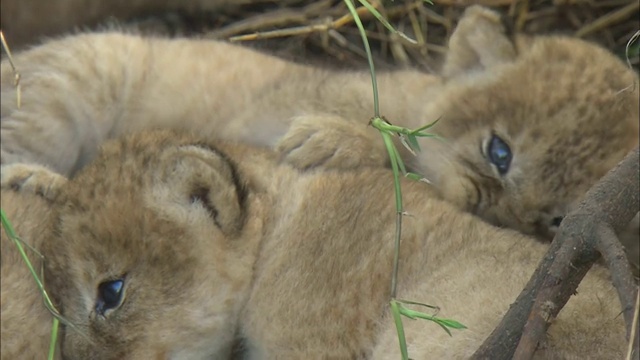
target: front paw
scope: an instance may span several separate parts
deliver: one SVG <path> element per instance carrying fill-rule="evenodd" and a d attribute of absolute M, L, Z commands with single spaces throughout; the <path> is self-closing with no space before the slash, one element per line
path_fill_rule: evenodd
<path fill-rule="evenodd" d="M 381 138 L 376 137 L 376 130 L 363 123 L 355 123 L 336 116 L 302 116 L 294 119 L 289 130 L 276 146 L 276 150 L 281 154 L 282 160 L 300 169 L 306 169 L 317 167 L 340 169 L 348 169 L 366 166 L 384 166 L 387 159 Z"/>
<path fill-rule="evenodd" d="M 11 189 L 19 192 L 36 194 L 48 200 L 52 200 L 56 198 L 62 187 L 68 181 L 65 177 L 50 170 L 43 166 L 35 164 L 14 163 L 0 166 L 0 182 L 2 189 Z"/>

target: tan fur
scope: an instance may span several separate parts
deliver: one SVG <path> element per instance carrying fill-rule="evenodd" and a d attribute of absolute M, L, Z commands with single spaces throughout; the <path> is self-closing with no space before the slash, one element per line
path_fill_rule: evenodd
<path fill-rule="evenodd" d="M 388 158 L 376 130 L 366 126 L 373 108 L 368 72 L 339 72 L 307 67 L 225 43 L 199 40 L 148 39 L 116 33 L 103 33 L 61 38 L 15 56 L 22 75 L 22 108 L 17 110 L 11 70 L 7 62 L 2 62 L 2 163 L 37 162 L 69 176 L 94 157 L 98 146 L 103 140 L 140 129 L 162 127 L 187 129 L 208 137 L 236 140 L 278 148 L 286 161 L 304 169 L 319 165 L 338 168 L 385 164 Z M 423 151 L 417 160 L 404 153 L 412 168 L 432 181 L 446 200 L 493 223 L 550 239 L 558 219 L 569 211 L 589 187 L 638 143 L 638 77 L 613 55 L 595 45 L 565 37 L 507 37 L 496 13 L 479 7 L 468 8 L 450 42 L 450 52 L 441 77 L 408 70 L 378 74 L 382 114 L 395 124 L 416 127 L 440 118 L 434 131 L 447 140 L 420 140 Z M 488 160 L 486 146 L 493 133 L 501 137 L 514 152 L 510 170 L 502 176 Z"/>
<path fill-rule="evenodd" d="M 252 276 L 252 267 L 263 231 L 262 226 L 266 213 L 259 207 L 261 194 L 253 192 L 247 196 L 235 186 L 237 175 L 223 154 L 212 153 L 208 145 L 189 138 L 175 137 L 175 143 L 168 139 L 152 135 L 149 139 L 105 146 L 105 160 L 84 170 L 85 178 L 102 178 L 107 181 L 82 190 L 71 183 L 62 195 L 57 232 L 71 235 L 63 242 L 57 242 L 44 250 L 48 257 L 46 278 L 66 317 L 84 333 L 84 337 L 68 328 L 61 348 L 69 359 L 101 358 L 124 359 L 207 359 L 228 357 L 236 334 L 237 317 L 247 298 Z M 94 306 L 99 283 L 123 276 L 131 286 L 126 289 L 127 299 L 120 312 L 106 312 L 103 316 L 96 313 Z M 140 209 L 150 206 L 154 210 L 131 213 L 115 194 L 120 194 L 137 202 Z M 116 226 L 119 221 L 137 223 L 136 229 Z M 145 150 L 164 147 L 167 151 L 153 154 Z M 93 205 L 84 202 L 87 196 L 94 197 Z M 185 301 L 193 301 L 199 305 L 186 307 Z M 131 171 L 141 166 L 152 171 Z M 96 241 L 89 253 L 85 253 L 92 241 Z M 254 205 L 248 210 L 244 209 L 247 201 Z M 179 145 L 170 148 L 162 146 L 169 143 Z"/>
<path fill-rule="evenodd" d="M 62 187 L 54 213 L 56 231 L 43 248 L 47 257 L 45 278 L 63 313 L 84 332 L 84 337 L 67 327 L 61 349 L 69 359 L 136 359 L 141 358 L 196 359 L 225 357 L 235 340 L 240 338 L 246 359 L 396 359 L 400 354 L 388 306 L 395 214 L 390 172 L 373 168 L 350 172 L 297 172 L 268 152 L 165 132 L 140 134 L 106 144 L 103 154 Z M 441 306 L 439 316 L 456 319 L 470 328 L 448 335 L 431 322 L 405 320 L 410 354 L 414 359 L 460 359 L 468 357 L 496 325 L 524 285 L 545 252 L 546 246 L 514 231 L 496 228 L 438 199 L 437 192 L 426 183 L 403 182 L 407 215 L 404 219 L 398 297 Z M 625 348 L 624 329 L 617 297 L 605 270 L 597 266 L 588 274 L 578 292 L 551 327 L 551 335 L 537 355 L 542 358 L 620 358 Z M 95 311 L 99 283 L 124 277 L 125 285 L 122 303 L 99 316 Z"/>
<path fill-rule="evenodd" d="M 1 250 L 0 297 L 1 337 L 0 348 L 0 359 L 43 359 L 48 354 L 52 317 L 44 305 L 43 299 L 37 288 L 34 280 L 19 252 L 15 244 L 11 241 L 2 227 L 0 235 Z M 13 191 L 3 189 L 1 195 L 1 207 L 12 224 L 17 234 L 24 242 L 37 250 L 41 250 L 42 244 L 48 235 L 48 214 L 50 210 L 50 204 L 40 197 L 27 192 L 17 193 Z M 42 260 L 34 253 L 25 247 L 26 251 L 35 270 L 40 274 L 42 267 Z"/>
<path fill-rule="evenodd" d="M 59 187 L 66 182 L 67 178 L 50 170 L 46 167 L 35 164 L 13 163 L 14 164 L 3 165 L 0 177 L 3 189 L 10 189 L 28 193 L 36 194 L 45 199 L 54 199 L 57 195 Z"/>

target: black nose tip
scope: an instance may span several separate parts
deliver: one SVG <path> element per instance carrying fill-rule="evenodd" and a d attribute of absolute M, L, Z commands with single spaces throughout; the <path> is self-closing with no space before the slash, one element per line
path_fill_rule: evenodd
<path fill-rule="evenodd" d="M 554 217 L 551 221 L 551 226 L 555 227 L 559 227 L 561 223 L 562 222 L 564 217 L 562 216 L 556 216 L 558 217 Z"/>

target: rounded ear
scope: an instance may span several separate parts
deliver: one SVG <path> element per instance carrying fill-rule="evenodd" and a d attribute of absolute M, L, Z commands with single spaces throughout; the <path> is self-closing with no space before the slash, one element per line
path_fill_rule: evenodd
<path fill-rule="evenodd" d="M 226 236 L 237 236 L 245 223 L 246 189 L 240 180 L 234 164 L 225 154 L 205 144 L 189 144 L 175 147 L 166 150 L 160 155 L 163 166 L 155 180 L 166 192 L 171 192 L 170 197 L 181 204 L 185 204 L 190 208 L 196 207 L 207 212 L 211 219 Z"/>
<path fill-rule="evenodd" d="M 509 37 L 498 13 L 481 6 L 476 5 L 467 8 L 454 31 L 449 41 L 449 49 L 445 61 L 442 73 L 447 78 L 459 76 L 472 72 L 483 71 L 494 66 L 513 61 L 516 57 L 516 48 Z"/>

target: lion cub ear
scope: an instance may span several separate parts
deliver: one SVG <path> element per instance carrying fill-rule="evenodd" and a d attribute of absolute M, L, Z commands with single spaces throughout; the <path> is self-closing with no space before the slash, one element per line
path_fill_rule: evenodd
<path fill-rule="evenodd" d="M 200 220 L 203 214 L 209 218 L 205 221 L 211 221 L 226 235 L 232 237 L 238 236 L 245 222 L 246 189 L 240 179 L 234 164 L 225 154 L 205 144 L 187 144 L 164 150 L 161 155 L 163 165 L 155 179 L 156 183 L 155 190 L 160 190 L 163 198 L 171 203 L 181 205 L 184 211 L 179 212 L 180 216 L 186 216 L 190 218 L 190 222 L 199 221 L 192 217 L 194 211 Z"/>
<path fill-rule="evenodd" d="M 449 41 L 449 48 L 443 69 L 443 75 L 447 78 L 459 76 L 468 73 L 482 71 L 501 64 L 513 61 L 516 56 L 515 46 L 509 37 L 498 13 L 483 7 L 475 5 L 467 8 L 454 31 Z"/>

